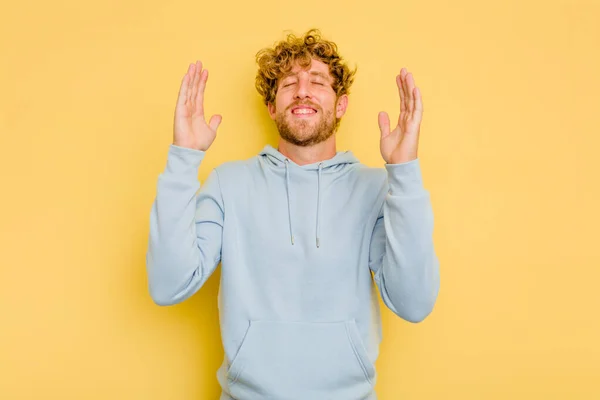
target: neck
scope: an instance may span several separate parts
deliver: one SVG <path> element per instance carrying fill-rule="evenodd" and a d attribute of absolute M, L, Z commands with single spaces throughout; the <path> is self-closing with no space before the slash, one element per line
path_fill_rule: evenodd
<path fill-rule="evenodd" d="M 298 165 L 305 165 L 327 160 L 333 158 L 336 154 L 336 150 L 335 133 L 329 138 L 322 142 L 312 146 L 298 146 L 284 140 L 285 139 L 280 139 L 278 147 L 278 151 Z"/>

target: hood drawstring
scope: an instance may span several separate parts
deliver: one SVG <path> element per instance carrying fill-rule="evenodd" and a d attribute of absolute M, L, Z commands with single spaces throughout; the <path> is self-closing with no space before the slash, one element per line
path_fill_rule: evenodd
<path fill-rule="evenodd" d="M 286 157 L 285 162 L 286 186 L 287 191 L 288 209 L 288 215 L 290 232 L 291 244 L 294 245 L 294 241 L 292 224 L 291 215 L 291 210 L 290 201 L 291 201 L 289 177 L 289 161 Z"/>
<path fill-rule="evenodd" d="M 291 212 L 291 189 L 289 177 L 289 159 L 285 158 L 285 167 L 286 185 L 288 208 L 288 217 L 289 223 L 291 244 L 294 245 L 294 240 L 292 223 Z M 318 163 L 318 176 L 317 204 L 316 227 L 316 247 L 319 248 L 320 246 L 320 227 L 319 220 L 321 205 L 321 179 L 322 163 Z"/>
<path fill-rule="evenodd" d="M 308 165 L 298 166 L 298 173 L 310 173 L 317 172 L 317 206 L 315 236 L 316 247 L 319 248 L 321 244 L 320 239 L 321 234 L 320 229 L 320 223 L 323 199 L 321 194 L 323 175 L 327 172 L 332 173 L 338 173 L 352 165 L 360 162 L 349 150 L 343 152 L 337 152 L 332 158 Z M 291 208 L 291 202 L 293 197 L 291 183 L 292 165 L 293 161 L 289 159 L 271 145 L 266 145 L 259 154 L 259 159 L 264 167 L 269 169 L 273 168 L 278 174 L 281 173 L 281 168 L 285 167 L 285 179 L 287 199 L 289 228 L 291 245 L 294 245 L 294 234 Z"/>
<path fill-rule="evenodd" d="M 318 181 L 317 202 L 317 206 L 316 227 L 316 247 L 319 248 L 320 246 L 320 230 L 319 219 L 321 203 L 321 179 L 322 163 L 319 163 L 318 168 Z"/>

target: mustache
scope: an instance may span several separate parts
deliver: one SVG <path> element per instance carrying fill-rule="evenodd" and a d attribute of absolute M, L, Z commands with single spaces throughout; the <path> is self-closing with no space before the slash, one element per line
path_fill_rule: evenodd
<path fill-rule="evenodd" d="M 315 110 L 320 111 L 321 109 L 320 107 L 315 104 L 309 102 L 303 101 L 304 102 L 300 102 L 294 103 L 288 107 L 287 106 L 287 110 L 289 110 L 295 107 L 300 106 L 308 106 L 315 109 Z"/>

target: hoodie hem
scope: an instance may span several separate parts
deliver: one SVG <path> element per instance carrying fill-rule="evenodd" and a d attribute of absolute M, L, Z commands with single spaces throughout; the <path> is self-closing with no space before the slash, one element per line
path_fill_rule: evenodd
<path fill-rule="evenodd" d="M 258 399 L 236 399 L 228 395 L 226 392 L 222 391 L 220 396 L 218 400 L 257 400 L 270 399 L 269 397 Z M 370 395 L 362 399 L 355 399 L 358 400 L 378 400 L 377 397 L 375 390 Z M 313 400 L 329 400 L 332 398 L 328 397 L 327 399 L 310 399 Z M 272 399 L 273 400 L 287 400 L 285 399 Z"/>

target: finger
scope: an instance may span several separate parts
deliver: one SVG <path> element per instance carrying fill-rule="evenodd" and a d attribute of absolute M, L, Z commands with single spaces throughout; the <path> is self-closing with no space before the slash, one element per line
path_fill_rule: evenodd
<path fill-rule="evenodd" d="M 402 68 L 400 72 L 400 79 L 401 87 L 404 97 L 404 111 L 408 111 L 410 109 L 408 108 L 409 102 L 409 94 L 407 90 L 406 79 L 408 73 L 406 69 L 407 68 Z"/>
<path fill-rule="evenodd" d="M 208 78 L 208 70 L 204 69 L 200 77 L 197 94 L 196 95 L 196 110 L 198 114 L 199 115 L 203 116 L 204 114 L 203 102 L 204 100 L 204 91 L 206 86 L 206 82 Z"/>
<path fill-rule="evenodd" d="M 212 130 L 216 132 L 216 131 L 220 124 L 222 120 L 222 116 L 217 114 L 212 116 L 209 122 L 209 125 Z"/>
<path fill-rule="evenodd" d="M 381 132 L 381 138 L 383 138 L 389 135 L 390 131 L 390 126 L 389 117 L 387 113 L 385 112 L 380 112 L 378 116 L 378 120 L 379 128 Z"/>
<path fill-rule="evenodd" d="M 184 105 L 187 99 L 188 93 L 188 89 L 190 77 L 191 63 L 186 74 L 184 75 L 179 91 L 177 103 L 179 105 Z"/>
<path fill-rule="evenodd" d="M 414 111 L 414 96 L 413 94 L 415 86 L 414 78 L 412 74 L 413 73 L 407 73 L 405 81 L 406 85 L 407 97 L 407 109 L 411 116 Z"/>
<path fill-rule="evenodd" d="M 399 75 L 396 76 L 396 81 L 400 98 L 400 110 L 401 112 L 405 110 L 406 108 L 404 91 L 403 90 L 401 80 L 401 76 Z"/>
<path fill-rule="evenodd" d="M 191 98 L 190 98 L 192 106 L 195 107 L 196 98 L 196 94 L 198 89 L 198 84 L 200 75 L 202 70 L 202 66 L 200 62 L 198 60 L 195 65 L 195 70 L 193 84 L 192 82 Z"/>
<path fill-rule="evenodd" d="M 420 91 L 418 87 L 415 87 L 414 91 L 415 103 L 415 107 L 414 111 L 413 116 L 417 121 L 420 121 L 422 117 L 423 111 L 423 107 L 421 95 Z"/>
<path fill-rule="evenodd" d="M 191 103 L 192 99 L 192 93 L 195 76 L 196 68 L 196 64 L 194 63 L 190 65 L 189 78 L 188 80 L 189 82 L 187 93 L 187 100 L 186 98 L 187 103 Z"/>

